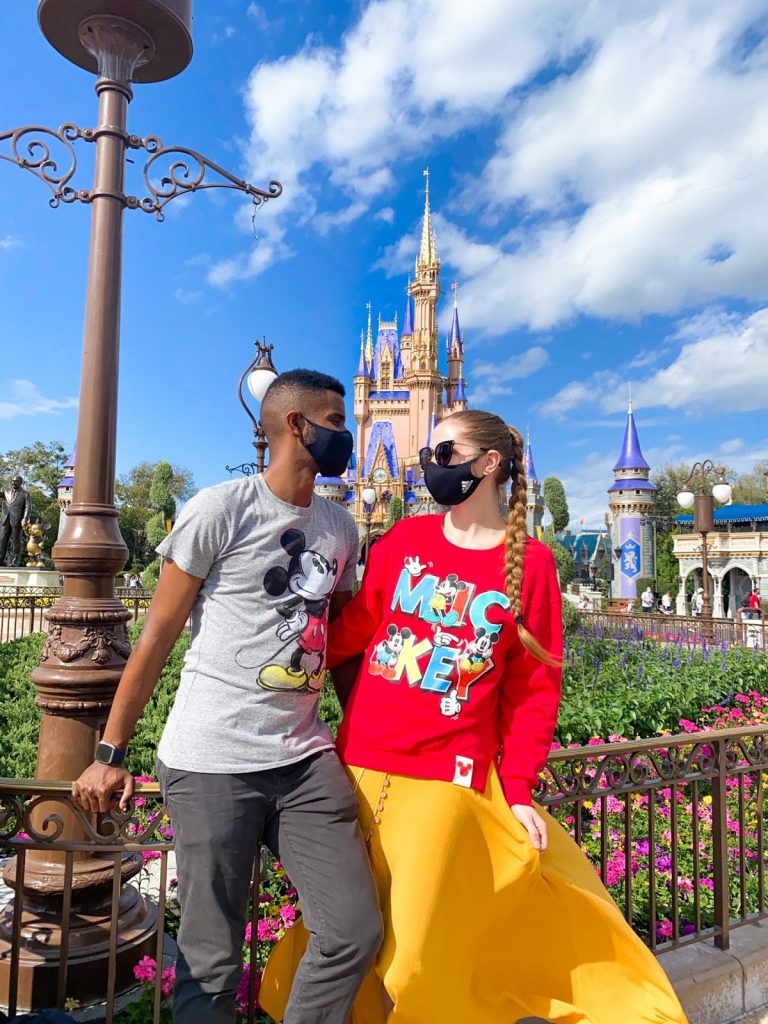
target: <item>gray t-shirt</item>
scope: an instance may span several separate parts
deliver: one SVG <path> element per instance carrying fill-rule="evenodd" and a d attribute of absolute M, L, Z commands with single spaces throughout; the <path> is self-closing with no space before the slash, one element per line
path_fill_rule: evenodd
<path fill-rule="evenodd" d="M 318 718 L 319 693 L 324 676 L 328 604 L 333 590 L 352 590 L 358 546 L 357 528 L 348 512 L 313 494 L 309 508 L 292 506 L 273 495 L 262 475 L 220 484 L 197 493 L 185 506 L 172 531 L 156 550 L 183 570 L 204 580 L 192 611 L 192 643 L 185 657 L 179 689 L 159 744 L 158 757 L 170 768 L 207 773 L 246 773 L 293 763 L 316 751 L 334 747 L 330 731 Z"/>

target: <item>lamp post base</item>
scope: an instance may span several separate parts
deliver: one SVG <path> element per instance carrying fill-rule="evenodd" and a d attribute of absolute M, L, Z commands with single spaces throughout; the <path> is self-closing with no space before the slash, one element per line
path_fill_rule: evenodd
<path fill-rule="evenodd" d="M 105 888 L 99 901 L 93 902 L 92 892 L 80 908 L 75 894 L 66 939 L 62 931 L 61 900 L 27 899 L 21 913 L 20 946 L 17 979 L 17 1011 L 32 1011 L 55 1007 L 59 1000 L 60 975 L 66 971 L 66 997 L 82 1004 L 103 1000 L 107 985 L 108 965 L 111 936 L 115 932 L 115 969 L 114 990 L 117 994 L 136 986 L 132 967 L 145 955 L 155 956 L 157 941 L 157 908 L 146 902 L 134 885 L 122 885 L 117 906 L 113 913 L 110 886 Z M 10 905 L 0 908 L 0 1009 L 9 1005 L 13 913 Z"/>

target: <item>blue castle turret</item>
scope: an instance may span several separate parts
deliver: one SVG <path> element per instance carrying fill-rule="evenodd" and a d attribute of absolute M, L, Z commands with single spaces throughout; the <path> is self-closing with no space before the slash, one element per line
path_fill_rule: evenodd
<path fill-rule="evenodd" d="M 656 502 L 656 486 L 649 480 L 650 467 L 641 450 L 630 395 L 625 433 L 621 451 L 613 470 L 615 481 L 608 490 L 609 498 L 611 543 L 615 558 L 612 597 L 632 600 L 639 596 L 636 591 L 637 580 L 643 577 L 654 577 L 655 573 L 652 517 Z"/>

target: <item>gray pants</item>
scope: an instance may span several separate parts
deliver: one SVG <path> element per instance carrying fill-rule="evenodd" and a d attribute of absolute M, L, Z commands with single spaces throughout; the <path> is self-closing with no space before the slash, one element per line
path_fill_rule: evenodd
<path fill-rule="evenodd" d="M 285 1017 L 285 1024 L 345 1024 L 358 989 L 382 941 L 382 923 L 366 851 L 357 825 L 357 801 L 335 752 L 326 750 L 283 768 L 237 775 L 202 774 L 172 769 L 158 762 L 158 775 L 175 836 L 181 919 L 174 1005 L 175 1024 L 232 1024 L 235 1018 L 235 996 L 242 972 L 242 951 L 247 901 L 254 859 L 262 841 L 282 863 L 298 892 L 310 942 L 297 972 Z"/>

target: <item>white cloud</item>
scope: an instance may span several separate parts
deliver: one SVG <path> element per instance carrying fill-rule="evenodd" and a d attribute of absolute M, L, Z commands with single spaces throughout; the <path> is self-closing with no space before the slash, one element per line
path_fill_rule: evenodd
<path fill-rule="evenodd" d="M 17 236 L 7 234 L 0 238 L 0 250 L 9 250 L 17 247 L 21 245 L 21 239 Z"/>
<path fill-rule="evenodd" d="M 183 304 L 192 304 L 202 297 L 202 292 L 198 290 L 194 290 L 186 289 L 182 287 L 178 287 L 174 293 L 176 300 Z"/>
<path fill-rule="evenodd" d="M 3 390 L 10 397 L 0 400 L 0 420 L 7 420 L 14 419 L 24 416 L 56 414 L 64 410 L 77 407 L 79 400 L 75 397 L 69 397 L 62 399 L 55 399 L 45 396 L 34 382 L 22 379 L 10 380 L 7 389 Z"/>
<path fill-rule="evenodd" d="M 633 5 L 604 0 L 578 5 L 569 0 L 488 0 L 470 9 L 460 0 L 378 0 L 368 3 L 336 47 L 309 38 L 297 53 L 255 66 L 244 94 L 250 131 L 249 170 L 255 181 L 278 175 L 287 185 L 279 217 L 302 227 L 316 205 L 369 204 L 392 185 L 401 163 L 467 131 L 495 134 L 496 149 L 486 167 L 467 166 L 472 181 L 458 208 L 490 229 L 490 241 L 462 235 L 447 256 L 464 281 L 462 297 L 474 310 L 484 298 L 488 314 L 472 324 L 492 334 L 520 325 L 545 328 L 581 314 L 629 319 L 649 313 L 673 314 L 687 306 L 735 295 L 754 302 L 766 297 L 768 252 L 754 226 L 768 216 L 768 143 L 768 51 L 755 24 L 765 11 L 761 0 L 707 1 L 653 0 Z M 488 217 L 517 214 L 519 226 L 505 237 Z M 258 22 L 267 15 L 253 3 L 248 12 Z M 251 261 L 240 259 L 243 275 L 253 271 Z M 491 269 L 479 279 L 478 259 Z"/>
<path fill-rule="evenodd" d="M 534 346 L 501 362 L 483 362 L 475 364 L 469 373 L 472 379 L 492 378 L 497 381 L 505 381 L 528 377 L 542 368 L 550 361 L 549 353 L 541 346 Z"/>
<path fill-rule="evenodd" d="M 390 225 L 394 222 L 395 210 L 391 207 L 384 207 L 374 214 L 375 219 L 380 220 Z"/>
<path fill-rule="evenodd" d="M 681 325 L 674 337 L 686 339 L 671 362 L 639 381 L 633 380 L 633 398 L 637 409 L 663 407 L 681 411 L 691 416 L 708 416 L 727 409 L 730 413 L 751 412 L 768 408 L 768 307 L 745 316 L 717 314 L 710 311 Z M 553 396 L 539 405 L 541 413 L 562 419 L 575 410 L 592 407 L 611 414 L 621 411 L 626 407 L 626 378 L 614 371 L 601 371 L 582 381 L 572 380 Z"/>

